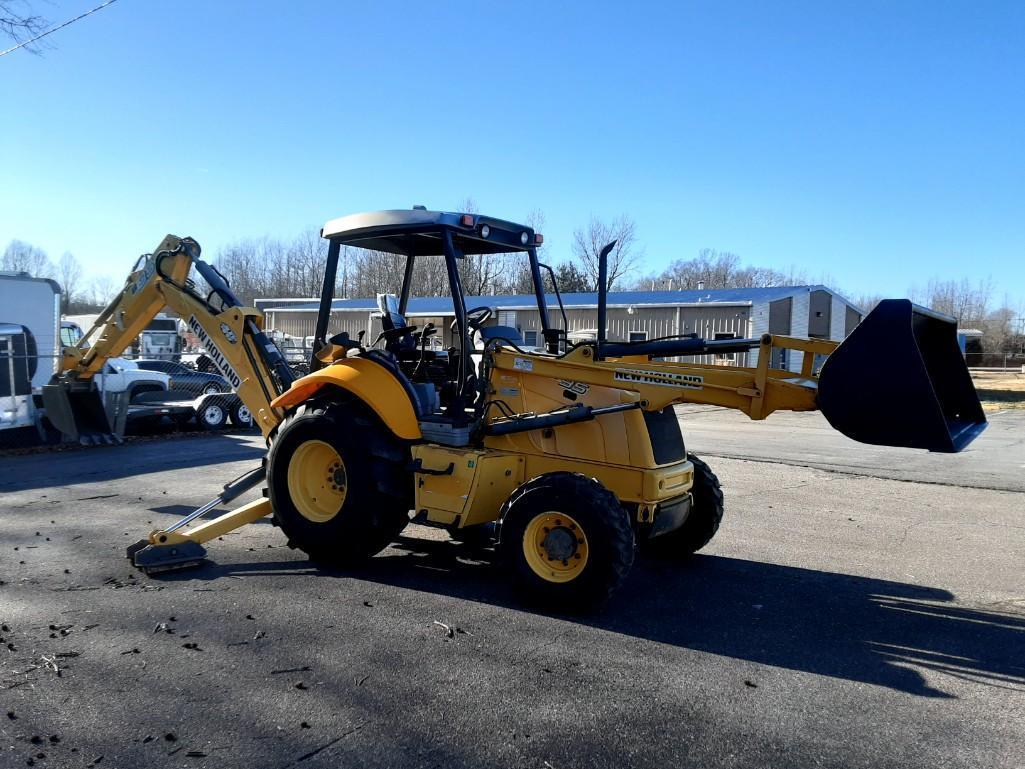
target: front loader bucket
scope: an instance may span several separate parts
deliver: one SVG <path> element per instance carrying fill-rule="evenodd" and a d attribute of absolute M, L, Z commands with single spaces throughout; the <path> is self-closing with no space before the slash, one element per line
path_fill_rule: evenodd
<path fill-rule="evenodd" d="M 883 300 L 824 362 L 820 373 L 817 404 L 832 427 L 855 440 L 870 444 L 926 449 L 941 452 L 958 452 L 985 430 L 986 419 L 957 341 L 956 321 L 905 300 Z"/>
<path fill-rule="evenodd" d="M 99 392 L 92 381 L 53 382 L 42 387 L 43 402 L 47 418 L 62 434 L 68 440 L 89 444 L 117 442 Z"/>

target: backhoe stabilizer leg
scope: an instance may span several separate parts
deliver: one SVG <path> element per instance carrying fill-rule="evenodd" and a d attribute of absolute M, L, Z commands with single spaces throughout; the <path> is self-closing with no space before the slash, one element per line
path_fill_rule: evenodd
<path fill-rule="evenodd" d="M 141 540 L 127 548 L 126 554 L 133 564 L 147 574 L 188 568 L 201 564 L 205 558 L 206 551 L 202 544 L 269 515 L 272 511 L 270 501 L 265 498 L 260 498 L 185 532 L 175 531 L 177 524 L 167 529 L 152 532 L 147 539 Z M 217 505 L 208 503 L 204 508 L 211 509 Z M 220 497 L 212 502 L 218 503 L 222 501 Z"/>
<path fill-rule="evenodd" d="M 127 549 L 127 554 L 134 566 L 138 568 L 146 574 L 153 574 L 162 572 L 182 570 L 200 565 L 205 561 L 206 549 L 199 544 L 188 540 L 175 544 L 155 545 L 146 540 L 141 540 Z"/>

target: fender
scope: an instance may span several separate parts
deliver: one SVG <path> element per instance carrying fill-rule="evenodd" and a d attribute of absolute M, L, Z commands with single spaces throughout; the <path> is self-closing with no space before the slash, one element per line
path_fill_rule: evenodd
<path fill-rule="evenodd" d="M 336 386 L 354 395 L 369 406 L 389 429 L 398 437 L 409 440 L 420 440 L 422 436 L 415 410 L 408 394 L 395 375 L 383 366 L 369 359 L 359 358 L 346 358 L 295 381 L 290 388 L 272 401 L 271 407 L 286 409 L 302 403 L 325 386 Z"/>

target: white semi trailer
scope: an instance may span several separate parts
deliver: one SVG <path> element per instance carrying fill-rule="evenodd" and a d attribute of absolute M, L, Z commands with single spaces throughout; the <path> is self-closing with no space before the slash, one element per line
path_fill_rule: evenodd
<path fill-rule="evenodd" d="M 27 427 L 37 423 L 39 414 L 35 406 L 35 399 L 57 370 L 60 352 L 60 287 L 55 281 L 43 278 L 34 278 L 23 272 L 0 272 L 0 376 L 0 429 Z"/>

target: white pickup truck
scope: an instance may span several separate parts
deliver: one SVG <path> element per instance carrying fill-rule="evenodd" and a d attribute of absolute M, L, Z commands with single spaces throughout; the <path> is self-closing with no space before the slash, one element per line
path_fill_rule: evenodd
<path fill-rule="evenodd" d="M 94 378 L 98 389 L 105 393 L 114 393 L 129 392 L 129 400 L 141 392 L 165 391 L 170 389 L 170 376 L 165 373 L 141 369 L 132 361 L 118 357 L 109 359 L 102 369 Z M 60 322 L 60 338 L 62 346 L 69 347 L 77 344 L 83 335 L 81 327 L 78 323 L 65 319 Z"/>
<path fill-rule="evenodd" d="M 129 392 L 129 402 L 137 395 L 144 392 L 165 391 L 170 389 L 170 376 L 162 372 L 141 369 L 132 361 L 122 358 L 111 358 L 105 364 L 103 368 L 94 378 L 98 389 L 104 393 L 116 393 Z"/>

